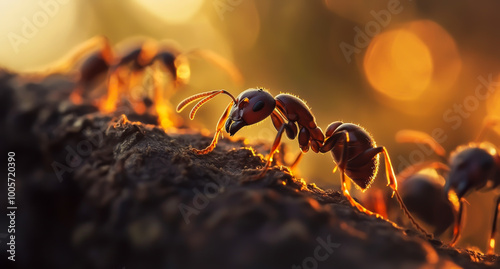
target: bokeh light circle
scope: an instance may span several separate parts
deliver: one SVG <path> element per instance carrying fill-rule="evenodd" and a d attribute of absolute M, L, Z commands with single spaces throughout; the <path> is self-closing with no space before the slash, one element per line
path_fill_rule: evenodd
<path fill-rule="evenodd" d="M 402 100 L 409 100 L 417 98 L 428 86 L 431 81 L 433 73 L 433 62 L 431 54 L 425 43 L 417 36 L 411 32 L 403 29 L 390 31 L 381 34 L 377 36 L 371 41 L 364 58 L 364 70 L 368 80 L 373 87 L 378 91 L 392 98 Z"/>

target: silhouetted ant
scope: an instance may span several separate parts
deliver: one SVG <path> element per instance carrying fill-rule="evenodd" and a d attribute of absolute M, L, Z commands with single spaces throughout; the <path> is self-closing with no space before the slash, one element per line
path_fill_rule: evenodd
<path fill-rule="evenodd" d="M 130 101 L 130 91 L 132 86 L 142 82 L 141 80 L 145 75 L 147 68 L 151 67 L 155 73 L 169 74 L 174 90 L 187 83 L 190 77 L 188 57 L 199 57 L 225 70 L 238 85 L 243 81 L 242 76 L 237 68 L 229 61 L 212 51 L 203 49 L 194 49 L 183 53 L 174 42 L 168 41 L 159 42 L 148 39 L 132 44 L 124 45 L 129 49 L 122 53 L 115 52 L 108 39 L 103 36 L 97 36 L 88 40 L 72 51 L 69 56 L 48 72 L 53 73 L 67 73 L 73 68 L 76 72 L 77 86 L 70 98 L 76 103 L 80 103 L 96 85 L 105 82 L 107 94 L 101 108 L 107 112 L 115 110 L 117 101 L 124 96 L 128 96 Z M 157 83 L 154 88 L 154 97 L 156 101 L 167 99 L 164 83 L 153 81 Z M 159 75 L 153 75 L 153 80 L 158 80 Z M 149 99 L 148 103 L 152 102 L 148 96 L 143 98 Z M 141 95 L 148 95 L 143 91 Z"/>
<path fill-rule="evenodd" d="M 441 174 L 448 171 L 448 167 L 440 162 L 421 162 L 408 167 L 397 175 L 399 186 L 399 191 L 404 202 L 411 213 L 427 224 L 432 227 L 434 236 L 439 236 L 445 232 L 455 222 L 455 209 L 445 194 L 444 187 L 446 180 Z"/>
<path fill-rule="evenodd" d="M 449 165 L 449 171 L 444 188 L 445 193 L 449 200 L 453 204 L 455 211 L 455 223 L 453 231 L 453 237 L 449 245 L 454 246 L 460 237 L 463 215 L 463 205 L 465 201 L 464 196 L 474 191 L 483 190 L 492 190 L 500 187 L 500 157 L 495 146 L 489 143 L 483 142 L 471 142 L 471 143 L 457 147 L 450 155 L 448 163 Z M 430 145 L 434 149 L 439 148 L 438 144 L 430 135 L 416 131 L 409 131 L 405 130 L 403 134 L 399 134 L 399 141 L 406 142 L 424 143 Z M 498 197 L 495 203 L 494 216 L 487 249 L 488 254 L 494 254 L 497 221 L 500 204 L 500 197 Z M 491 127 L 497 121 L 487 121 L 476 141 L 482 140 L 486 129 Z M 437 151 L 438 155 L 444 156 L 444 149 Z M 436 162 L 429 163 L 435 165 Z M 444 163 L 440 165 L 446 166 Z"/>
<path fill-rule="evenodd" d="M 226 108 L 219 120 L 214 137 L 210 145 L 201 150 L 193 149 L 196 154 L 207 154 L 215 148 L 223 128 L 232 136 L 244 126 L 255 124 L 270 116 L 274 126 L 278 132 L 270 151 L 266 164 L 258 178 L 263 176 L 271 164 L 273 156 L 279 145 L 284 131 L 290 139 L 298 138 L 299 146 L 302 152 L 307 152 L 310 148 L 315 152 L 325 153 L 331 151 L 334 160 L 341 174 L 341 185 L 342 193 L 349 201 L 357 209 L 370 215 L 381 216 L 370 211 L 353 199 L 349 193 L 350 185 L 346 178 L 346 175 L 363 191 L 369 188 L 377 173 L 379 164 L 379 154 L 383 153 L 385 157 L 386 173 L 389 185 L 405 213 L 418 230 L 426 234 L 428 233 L 418 225 L 406 208 L 397 190 L 397 183 L 389 156 L 385 147 L 377 147 L 369 133 L 359 126 L 351 123 L 334 122 L 329 125 L 324 135 L 321 129 L 317 126 L 315 118 L 304 101 L 290 94 L 280 94 L 274 97 L 268 92 L 262 89 L 248 89 L 235 98 L 228 92 L 224 90 L 219 90 L 201 93 L 187 98 L 179 103 L 176 111 L 179 112 L 192 102 L 200 100 L 193 108 L 190 113 L 190 118 L 193 119 L 197 111 L 202 105 L 221 93 L 230 96 L 232 100 Z"/>

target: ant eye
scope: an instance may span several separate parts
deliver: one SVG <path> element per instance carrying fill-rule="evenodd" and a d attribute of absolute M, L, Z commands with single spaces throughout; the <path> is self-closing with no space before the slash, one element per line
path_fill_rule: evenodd
<path fill-rule="evenodd" d="M 257 101 L 254 105 L 252 109 L 253 109 L 254 112 L 256 112 L 260 110 L 264 107 L 265 103 L 262 101 Z"/>

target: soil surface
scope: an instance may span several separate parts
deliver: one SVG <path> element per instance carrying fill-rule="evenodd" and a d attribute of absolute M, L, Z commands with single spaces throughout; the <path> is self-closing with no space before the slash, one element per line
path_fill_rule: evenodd
<path fill-rule="evenodd" d="M 0 245 L 0 268 L 257 268 L 261 269 L 298 268 L 500 268 L 499 256 L 487 256 L 471 250 L 451 248 L 437 240 L 430 240 L 411 228 L 403 228 L 359 212 L 336 190 L 324 190 L 293 176 L 286 167 L 274 165 L 261 180 L 252 180 L 263 166 L 267 147 L 260 145 L 245 145 L 242 140 L 221 139 L 213 153 L 200 156 L 193 153 L 192 148 L 203 148 L 212 140 L 188 129 L 166 131 L 153 124 L 156 119 L 118 112 L 113 115 L 103 115 L 92 105 L 74 105 L 67 99 L 75 84 L 64 76 L 51 76 L 40 82 L 30 83 L 14 74 L 0 72 L 0 147 L 2 167 L 6 167 L 7 152 L 16 152 L 16 263 L 8 261 L 5 242 Z M 5 213 L 0 218 L 1 232 L 7 231 L 8 221 Z M 2 198 L 0 205 L 6 213 L 7 199 Z M 1 197 L 7 197 L 6 187 L 1 187 Z"/>

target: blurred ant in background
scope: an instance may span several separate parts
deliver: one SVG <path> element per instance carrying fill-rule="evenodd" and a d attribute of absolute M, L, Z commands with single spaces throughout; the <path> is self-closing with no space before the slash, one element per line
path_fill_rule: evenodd
<path fill-rule="evenodd" d="M 448 166 L 438 161 L 430 161 L 417 163 L 407 167 L 397 175 L 400 193 L 403 201 L 411 213 L 432 228 L 434 236 L 439 236 L 449 228 L 454 223 L 454 207 L 449 201 L 444 191 L 445 180 L 441 173 L 450 171 Z M 418 142 L 426 144 L 432 148 L 435 152 L 445 160 L 445 150 L 433 138 L 422 132 L 407 130 L 402 130 L 397 133 L 396 140 L 401 143 L 410 142 Z M 389 194 L 382 191 L 366 193 L 361 200 L 371 209 L 383 216 L 388 216 L 392 211 L 393 204 L 388 199 Z"/>
<path fill-rule="evenodd" d="M 480 190 L 485 191 L 496 189 L 500 186 L 500 156 L 495 146 L 486 142 L 480 142 L 483 138 L 486 131 L 498 123 L 498 119 L 487 119 L 482 129 L 475 142 L 457 147 L 450 155 L 448 163 L 449 167 L 444 170 L 449 170 L 444 187 L 445 195 L 452 204 L 454 208 L 455 216 L 455 222 L 453 232 L 453 237 L 450 243 L 451 247 L 456 244 L 460 236 L 462 226 L 464 197 L 471 192 Z M 415 131 L 408 131 L 406 130 L 398 134 L 400 142 L 410 142 L 432 144 L 439 144 L 427 134 Z M 500 195 L 495 202 L 494 214 L 492 226 L 487 248 L 487 254 L 493 254 L 495 249 L 495 240 L 497 225 L 498 214 L 500 203 Z M 439 155 L 444 156 L 443 150 L 435 151 Z M 445 163 L 440 165 L 446 167 Z M 431 146 L 433 149 L 438 147 Z M 427 194 L 421 193 L 425 196 Z"/>
<path fill-rule="evenodd" d="M 448 171 L 448 167 L 440 162 L 422 162 L 408 167 L 397 175 L 399 191 L 403 201 L 412 215 L 425 223 L 432 231 L 433 235 L 439 237 L 454 223 L 454 207 L 449 201 L 444 191 L 445 179 L 441 174 L 444 171 Z M 387 218 L 392 212 L 395 206 L 390 200 L 390 194 L 381 190 L 374 192 L 369 192 L 362 196 L 362 202 L 371 210 Z"/>
<path fill-rule="evenodd" d="M 379 163 L 379 154 L 384 154 L 386 173 L 388 184 L 392 190 L 406 215 L 418 230 L 428 235 L 426 231 L 417 224 L 406 208 L 398 192 L 396 179 L 389 156 L 385 147 L 377 147 L 371 135 L 360 126 L 350 123 L 345 123 L 338 121 L 332 123 L 327 127 L 325 135 L 317 125 L 315 118 L 304 101 L 297 97 L 289 94 L 280 94 L 274 97 L 266 90 L 261 88 L 246 90 L 236 97 L 224 90 L 209 91 L 191 96 L 180 102 L 177 107 L 177 112 L 181 111 L 192 102 L 200 100 L 192 109 L 190 113 L 190 119 L 193 119 L 196 113 L 201 106 L 219 94 L 224 94 L 230 97 L 231 101 L 224 111 L 217 124 L 213 139 L 209 146 L 202 150 L 194 149 L 195 154 L 207 154 L 213 150 L 223 129 L 232 136 L 243 127 L 257 123 L 270 116 L 274 126 L 278 132 L 272 146 L 265 166 L 257 178 L 262 178 L 272 163 L 273 156 L 280 144 L 284 131 L 290 139 L 298 139 L 299 146 L 302 152 L 307 152 L 310 148 L 315 152 L 325 153 L 331 151 L 334 160 L 341 174 L 341 185 L 342 193 L 355 208 L 369 215 L 381 216 L 368 210 L 352 198 L 349 191 L 351 180 L 363 191 L 369 188 L 378 171 Z"/>
<path fill-rule="evenodd" d="M 100 109 L 104 112 L 111 112 L 115 110 L 118 102 L 125 98 L 131 102 L 136 113 L 144 114 L 148 108 L 154 105 L 154 109 L 160 120 L 160 124 L 165 127 L 172 124 L 168 122 L 173 114 L 169 101 L 170 94 L 188 83 L 190 76 L 188 57 L 200 57 L 217 66 L 227 72 L 236 84 L 242 84 L 242 76 L 238 69 L 229 61 L 212 51 L 201 49 L 194 49 L 183 53 L 174 42 L 159 42 L 149 39 L 143 40 L 135 44 L 124 46 L 129 48 L 123 53 L 115 52 L 108 39 L 103 36 L 97 36 L 85 42 L 71 53 L 70 57 L 66 58 L 64 63 L 58 65 L 52 72 L 58 72 L 76 68 L 77 85 L 75 90 L 70 97 L 74 103 L 81 103 L 82 99 L 86 99 L 96 87 L 104 82 L 106 94 L 99 104 Z M 153 73 L 149 76 L 153 83 L 152 91 L 143 86 L 143 80 L 148 77 L 148 72 Z"/>

